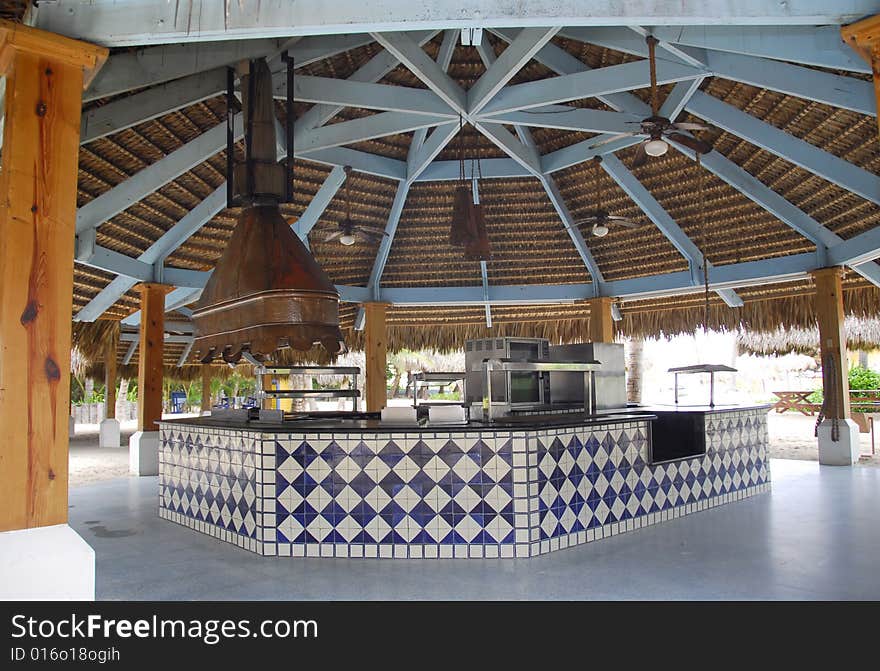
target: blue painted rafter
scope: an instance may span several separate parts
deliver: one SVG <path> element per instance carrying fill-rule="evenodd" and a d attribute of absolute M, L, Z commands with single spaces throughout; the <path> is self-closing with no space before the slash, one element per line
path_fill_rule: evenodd
<path fill-rule="evenodd" d="M 805 141 L 795 137 L 728 104 L 708 94 L 697 90 L 685 106 L 687 111 L 735 135 L 876 204 L 880 204 L 880 178 L 866 170 L 858 167 Z"/>

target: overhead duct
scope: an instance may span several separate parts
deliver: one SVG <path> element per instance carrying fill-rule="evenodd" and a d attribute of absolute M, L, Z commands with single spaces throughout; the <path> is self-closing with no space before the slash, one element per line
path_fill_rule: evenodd
<path fill-rule="evenodd" d="M 219 356 L 229 363 L 236 363 L 246 352 L 261 361 L 270 359 L 276 350 L 288 347 L 305 351 L 318 342 L 333 355 L 344 347 L 338 319 L 338 293 L 326 274 L 281 215 L 279 204 L 284 198 L 289 173 L 276 160 L 275 120 L 271 74 L 265 59 L 248 62 L 241 84 L 245 129 L 245 162 L 233 166 L 233 197 L 243 205 L 236 227 L 193 312 L 195 347 L 199 360 L 206 364 Z"/>

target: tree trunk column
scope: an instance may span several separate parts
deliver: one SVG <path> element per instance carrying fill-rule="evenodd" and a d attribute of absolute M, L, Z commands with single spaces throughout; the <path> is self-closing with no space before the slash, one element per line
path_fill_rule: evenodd
<path fill-rule="evenodd" d="M 211 398 L 211 384 L 212 378 L 210 365 L 203 365 L 201 372 L 201 405 L 200 409 L 202 414 L 209 413 L 212 407 Z"/>
<path fill-rule="evenodd" d="M 99 447 L 120 448 L 120 425 L 116 417 L 116 380 L 117 376 L 116 363 L 116 348 L 117 340 L 114 336 L 108 344 L 105 350 L 104 360 L 105 370 L 105 418 L 101 421 L 99 435 Z"/>
<path fill-rule="evenodd" d="M 94 552 L 67 524 L 68 496 L 68 456 L 72 285 L 81 105 L 83 87 L 107 57 L 107 50 L 18 24 L 0 21 L 0 74 L 6 77 L 5 110 L 0 181 L 0 390 L 0 457 L 0 599 L 94 599 Z"/>
<path fill-rule="evenodd" d="M 371 302 L 364 304 L 365 314 L 365 383 L 367 412 L 380 412 L 387 404 L 386 365 L 387 353 L 386 318 L 388 304 Z"/>
<path fill-rule="evenodd" d="M 165 296 L 173 287 L 155 283 L 145 283 L 138 285 L 141 295 L 141 311 L 138 376 L 138 430 L 130 439 L 130 472 L 135 475 L 146 476 L 158 474 L 159 433 L 157 423 L 161 420 L 163 405 L 163 368 Z"/>
<path fill-rule="evenodd" d="M 614 339 L 614 331 L 611 306 L 612 306 L 612 299 L 607 297 L 592 299 L 588 301 L 590 311 L 589 330 L 589 341 L 594 342 L 611 343 Z"/>
<path fill-rule="evenodd" d="M 643 368 L 643 357 L 644 341 L 640 338 L 631 338 L 626 349 L 626 378 L 627 400 L 632 403 L 641 404 L 642 392 Z"/>
<path fill-rule="evenodd" d="M 812 272 L 815 289 L 815 307 L 818 324 L 823 378 L 824 418 L 818 428 L 819 461 L 827 465 L 851 465 L 859 460 L 859 438 L 857 425 L 850 419 L 850 408 L 842 284 L 843 269 L 839 267 L 818 269 Z"/>

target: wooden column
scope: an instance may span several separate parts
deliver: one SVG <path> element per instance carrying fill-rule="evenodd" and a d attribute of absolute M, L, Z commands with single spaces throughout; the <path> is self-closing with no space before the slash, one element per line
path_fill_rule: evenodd
<path fill-rule="evenodd" d="M 105 418 L 110 419 L 115 419 L 116 397 L 117 366 L 116 355 L 116 343 L 115 338 L 107 346 L 105 352 Z"/>
<path fill-rule="evenodd" d="M 880 110 L 880 15 L 876 15 L 841 28 L 841 34 L 843 41 L 850 45 L 872 68 L 874 88 L 878 110 Z M 877 115 L 878 129 L 880 129 L 880 114 Z"/>
<path fill-rule="evenodd" d="M 210 365 L 203 365 L 201 372 L 201 411 L 204 412 L 210 411 L 212 406 L 211 401 L 211 392 L 212 370 Z"/>
<path fill-rule="evenodd" d="M 815 308 L 818 322 L 823 375 L 823 393 L 826 399 L 835 399 L 834 407 L 827 408 L 827 417 L 848 418 L 850 414 L 846 345 L 844 326 L 844 311 L 842 289 L 842 279 L 843 269 L 839 267 L 817 269 L 811 273 L 815 284 Z"/>
<path fill-rule="evenodd" d="M 67 483 L 72 284 L 81 104 L 82 90 L 106 58 L 107 50 L 17 24 L 0 21 L 0 73 L 6 77 L 5 115 L 0 176 L 0 422 L 0 532 L 65 523 L 67 519 Z M 84 67 L 93 73 L 84 77 Z"/>
<path fill-rule="evenodd" d="M 612 299 L 607 297 L 602 297 L 589 300 L 588 302 L 590 309 L 589 334 L 589 340 L 592 342 L 598 342 L 609 343 L 614 341 L 614 331 L 611 306 L 612 306 Z"/>
<path fill-rule="evenodd" d="M 155 283 L 144 283 L 137 286 L 141 293 L 141 313 L 138 374 L 138 431 L 158 431 L 157 423 L 162 417 L 164 328 L 165 296 L 173 287 Z"/>
<path fill-rule="evenodd" d="M 387 346 L 386 329 L 386 316 L 388 304 L 384 303 L 371 302 L 364 304 L 365 314 L 365 383 L 367 412 L 379 412 L 387 406 L 386 365 Z"/>

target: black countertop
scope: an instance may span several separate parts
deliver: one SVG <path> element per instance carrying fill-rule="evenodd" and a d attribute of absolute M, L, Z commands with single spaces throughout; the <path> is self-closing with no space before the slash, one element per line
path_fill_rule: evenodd
<path fill-rule="evenodd" d="M 565 413 L 509 417 L 494 422 L 472 421 L 465 424 L 429 423 L 423 420 L 419 423 L 383 422 L 376 417 L 377 413 L 358 413 L 356 418 L 348 417 L 349 413 L 313 413 L 307 417 L 287 420 L 283 422 L 204 417 L 195 417 L 172 420 L 162 420 L 162 424 L 180 425 L 271 433 L 360 433 L 365 432 L 388 433 L 443 433 L 517 431 L 529 431 L 555 427 L 589 426 L 615 424 L 636 421 L 655 420 L 670 413 L 700 415 L 747 410 L 770 409 L 771 405 L 737 406 L 714 406 L 654 405 L 622 408 L 618 410 L 604 410 L 588 416 L 582 413 Z"/>
<path fill-rule="evenodd" d="M 638 410 L 626 409 L 616 412 L 607 411 L 589 417 L 581 413 L 570 413 L 551 415 L 534 415 L 518 418 L 508 418 L 494 422 L 471 421 L 466 424 L 420 423 L 400 423 L 382 422 L 378 419 L 353 419 L 336 416 L 324 418 L 320 417 L 287 420 L 283 422 L 250 420 L 213 419 L 209 416 L 169 420 L 162 420 L 162 424 L 178 425 L 272 433 L 359 433 L 363 432 L 390 433 L 447 433 L 515 431 L 530 431 L 553 427 L 562 427 L 604 425 L 655 419 L 656 415 Z"/>

